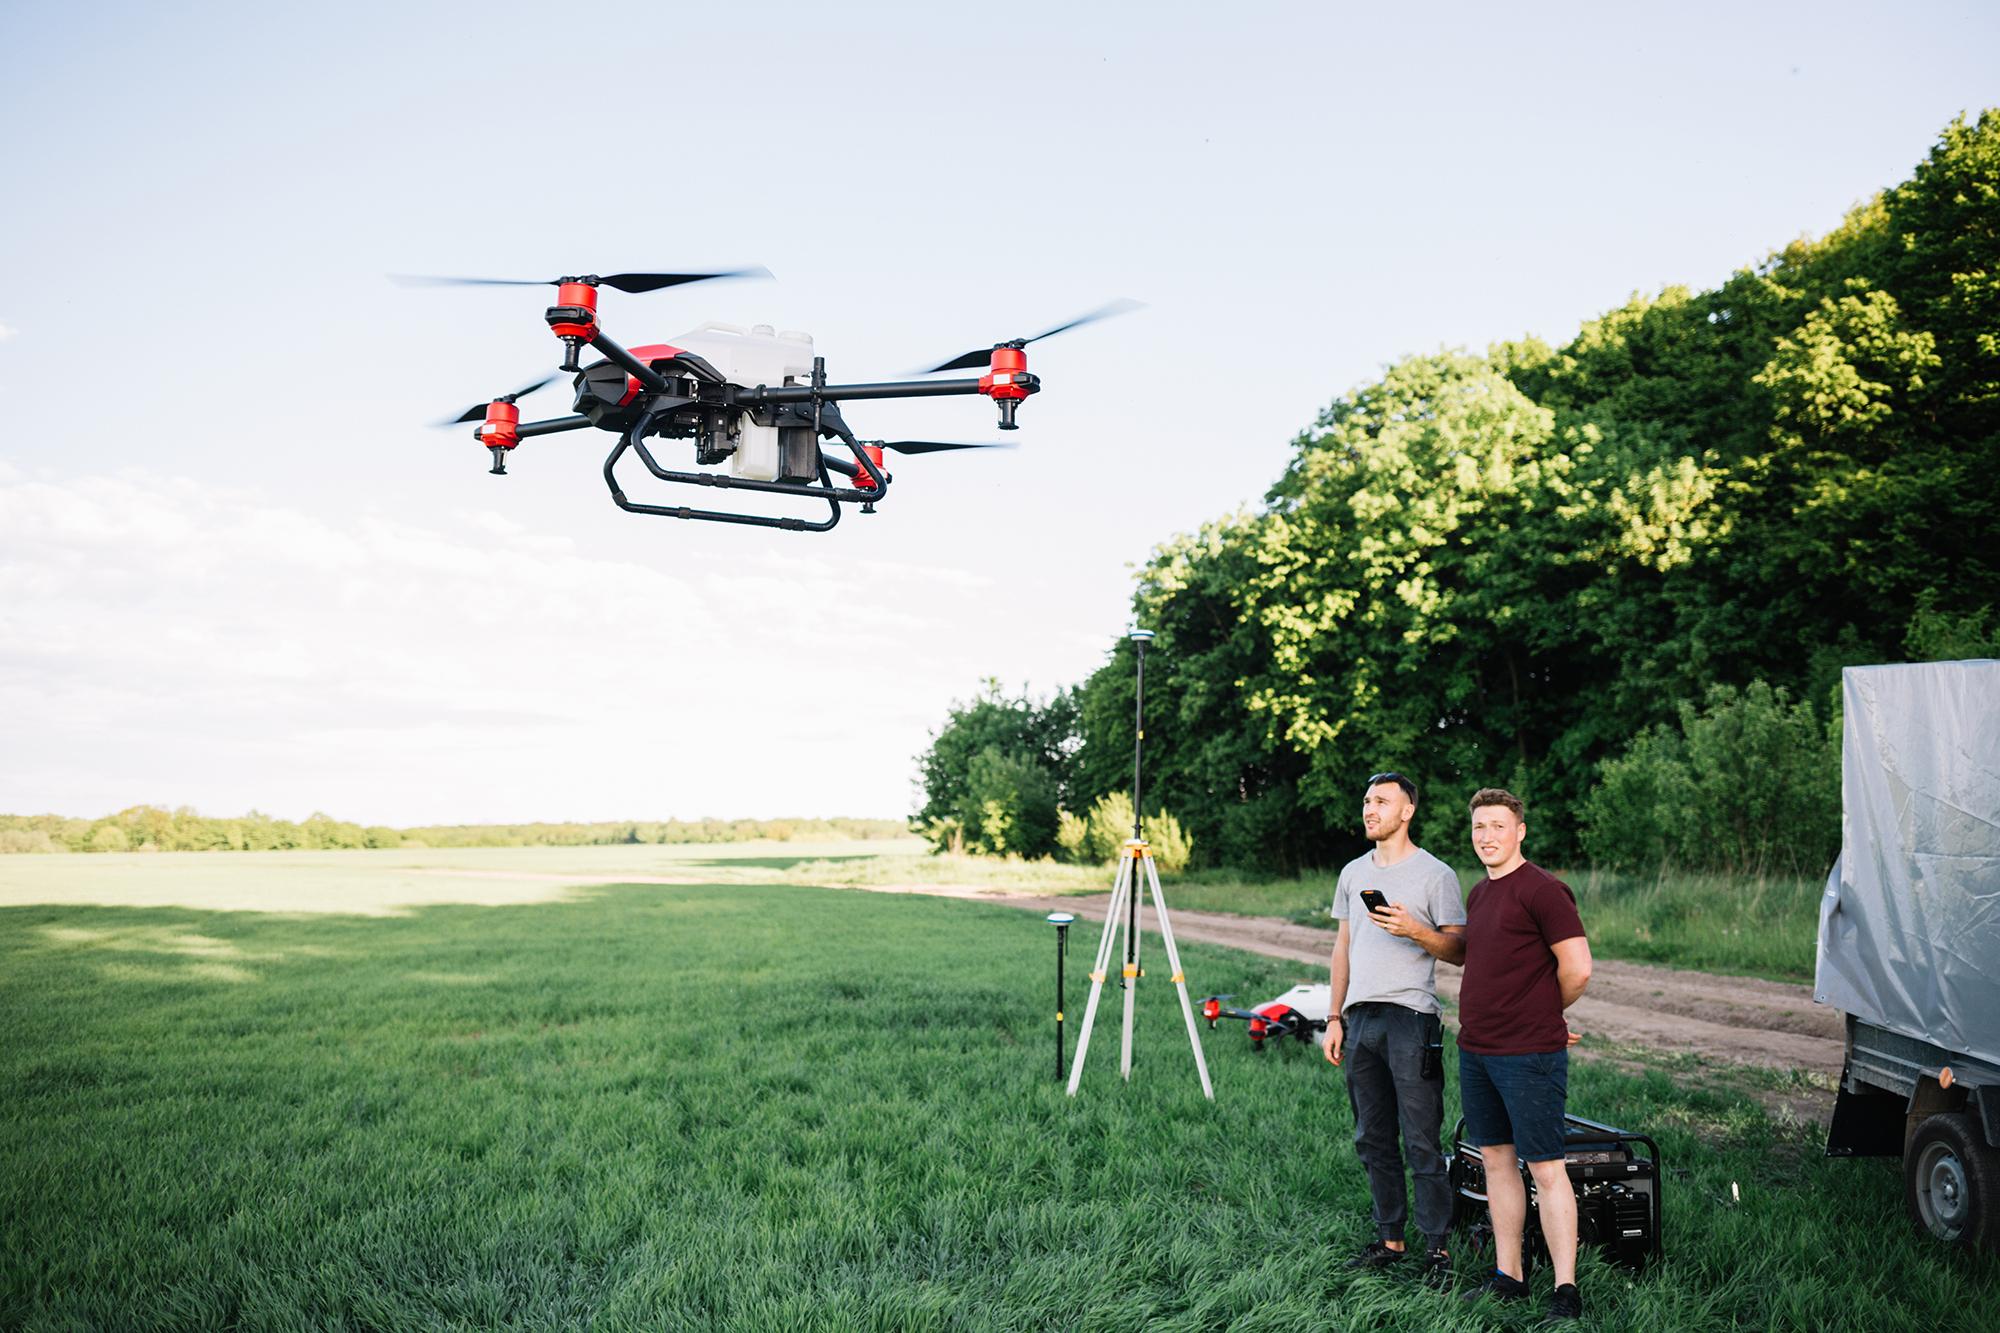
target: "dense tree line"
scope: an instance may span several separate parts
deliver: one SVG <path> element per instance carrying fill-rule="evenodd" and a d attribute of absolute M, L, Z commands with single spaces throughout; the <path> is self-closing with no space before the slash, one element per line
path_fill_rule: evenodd
<path fill-rule="evenodd" d="M 898 838 L 908 835 L 900 821 L 835 818 L 807 819 L 661 821 L 427 826 L 398 829 L 382 826 L 362 826 L 317 813 L 298 823 L 253 812 L 236 818 L 206 817 L 191 809 L 138 806 L 95 820 L 52 815 L 0 815 L 0 852 L 72 852 L 336 849 L 369 848 L 724 843 L 766 839 L 782 841 Z"/>
<path fill-rule="evenodd" d="M 1530 800 L 1537 856 L 1578 855 L 1587 820 L 1634 819 L 1640 769 L 1657 778 L 1719 736 L 1749 737 L 1787 758 L 1807 739 L 1824 804 L 1840 666 L 1993 650 L 2000 581 L 2000 111 L 1949 125 L 1910 179 L 1859 206 L 1828 236 L 1796 242 L 1704 293 L 1672 286 L 1593 319 L 1559 349 L 1534 340 L 1405 358 L 1323 410 L 1258 510 L 1225 516 L 1160 546 L 1138 576 L 1134 614 L 1158 635 L 1148 659 L 1148 793 L 1181 816 L 1203 861 L 1282 870 L 1328 863 L 1349 849 L 1361 780 L 1377 769 L 1400 768 L 1425 787 L 1433 819 L 1456 831 L 1464 797 L 1482 783 L 1508 784 Z M 1132 649 L 1121 642 L 1102 669 L 1040 710 L 1023 702 L 1049 786 L 1073 810 L 1128 784 L 1132 736 Z M 1747 843 L 1739 861 L 1805 866 L 1830 860 L 1838 823 L 1805 818 Z M 1616 861 L 1650 853 L 1684 860 L 1704 837 L 1699 814 L 1636 839 L 1592 833 L 1591 849 Z M 1731 797 L 1703 780 L 1661 789 L 1698 805 Z M 1776 776 L 1753 755 L 1739 782 Z M 1592 801 L 1607 772 L 1625 785 Z"/>

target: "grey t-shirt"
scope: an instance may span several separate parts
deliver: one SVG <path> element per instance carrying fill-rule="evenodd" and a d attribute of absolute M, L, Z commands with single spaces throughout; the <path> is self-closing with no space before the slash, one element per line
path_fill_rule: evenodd
<path fill-rule="evenodd" d="M 1375 866 L 1372 851 L 1349 863 L 1339 874 L 1332 912 L 1350 933 L 1348 986 L 1342 1009 L 1363 1002 L 1388 1002 L 1426 1013 L 1442 1012 L 1435 994 L 1435 959 L 1414 941 L 1392 935 L 1374 922 L 1359 897 L 1361 889 L 1376 889 L 1433 929 L 1465 924 L 1467 918 L 1456 875 L 1449 866 L 1422 849 L 1417 849 L 1389 868 Z"/>

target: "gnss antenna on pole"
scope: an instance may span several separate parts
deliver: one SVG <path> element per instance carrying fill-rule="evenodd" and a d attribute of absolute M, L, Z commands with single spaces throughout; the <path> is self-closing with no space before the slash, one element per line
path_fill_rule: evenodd
<path fill-rule="evenodd" d="M 1145 649 L 1154 637 L 1153 632 L 1135 626 L 1127 633 L 1136 651 L 1135 730 L 1133 798 L 1134 812 L 1133 836 L 1121 847 L 1118 868 L 1091 979 L 1091 987 L 1067 1087 L 1070 1097 L 1078 1092 L 1101 993 L 1119 933 L 1125 938 L 1121 986 L 1124 992 L 1121 1049 L 1121 1077 L 1130 1082 L 1136 983 L 1140 977 L 1138 915 L 1140 897 L 1150 891 L 1155 921 L 1171 967 L 1204 1096 L 1212 1102 L 1214 1095 L 1196 1025 L 1193 1010 L 1152 851 L 1143 836 L 1141 801 L 1143 730 L 1143 684 Z"/>

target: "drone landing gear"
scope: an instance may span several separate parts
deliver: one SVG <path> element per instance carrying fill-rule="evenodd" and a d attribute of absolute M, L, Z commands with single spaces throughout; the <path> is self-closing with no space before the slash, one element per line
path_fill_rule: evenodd
<path fill-rule="evenodd" d="M 714 473 L 676 471 L 662 467 L 633 432 L 626 432 L 607 458 L 602 471 L 616 505 L 629 512 L 686 519 L 771 527 L 793 531 L 824 532 L 834 527 L 840 519 L 840 491 L 825 485 L 815 487 L 792 483 L 761 482 Z M 813 521 L 800 518 L 649 504 L 628 499 L 614 476 L 614 465 L 629 448 L 637 454 L 654 477 L 670 482 L 772 493 L 825 498 L 830 512 L 824 520 Z"/>
<path fill-rule="evenodd" d="M 1078 1091 L 1101 993 L 1116 940 L 1122 932 L 1125 943 L 1123 1020 L 1121 1046 L 1121 1076 L 1129 1082 L 1132 1064 L 1132 1041 L 1136 984 L 1142 973 L 1138 965 L 1138 898 L 1150 890 L 1155 920 L 1171 967 L 1204 1096 L 1213 1102 L 1214 1095 L 1196 1025 L 1193 1008 L 1150 846 L 1142 839 L 1134 838 L 1124 843 L 1104 930 L 1091 974 L 1091 985 L 1066 1092 L 1073 1097 Z"/>
<path fill-rule="evenodd" d="M 604 462 L 603 475 L 616 504 L 628 512 L 687 519 L 771 527 L 792 531 L 825 532 L 839 523 L 842 502 L 862 502 L 864 514 L 874 512 L 873 503 L 885 493 L 889 479 L 880 466 L 881 449 L 857 444 L 842 422 L 834 427 L 855 452 L 855 463 L 849 464 L 819 454 L 816 484 L 793 481 L 763 481 L 720 473 L 675 471 L 661 466 L 644 443 L 659 413 L 649 410 L 626 431 Z M 825 500 L 830 509 L 824 520 L 640 503 L 627 498 L 615 477 L 615 465 L 628 449 L 636 453 L 653 477 L 667 482 Z M 830 467 L 856 478 L 854 487 L 837 487 L 831 484 Z M 822 415 L 825 421 L 838 422 L 837 413 L 829 407 Z"/>

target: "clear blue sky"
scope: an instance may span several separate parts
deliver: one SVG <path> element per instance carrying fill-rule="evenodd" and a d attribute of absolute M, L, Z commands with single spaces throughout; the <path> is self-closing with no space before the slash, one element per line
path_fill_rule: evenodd
<path fill-rule="evenodd" d="M 1133 565 L 1162 539 L 1259 497 L 1321 405 L 1402 354 L 1534 333 L 1555 342 L 1635 290 L 1710 285 L 1907 174 L 1951 116 L 1999 102 L 2000 11 L 1987 4 L 1757 5 L 1143 6 L 701 5 L 8 6 L 0 10 L 0 810 L 93 814 L 139 801 L 388 821 L 904 812 L 925 733 L 988 673 L 1042 691 L 1087 675 L 1123 627 Z M 422 423 L 554 367 L 543 291 L 403 289 L 388 272 L 514 275 L 755 263 L 778 279 L 603 301 L 607 331 L 631 346 L 717 319 L 810 330 L 836 379 L 880 378 L 1129 295 L 1148 309 L 1035 349 L 1046 392 L 1024 406 L 1017 452 L 904 461 L 884 512 L 816 538 L 629 517 L 612 509 L 597 470 L 609 438 L 593 433 L 525 444 L 502 481 L 469 439 Z M 862 434 L 992 438 L 983 401 L 856 408 Z"/>

